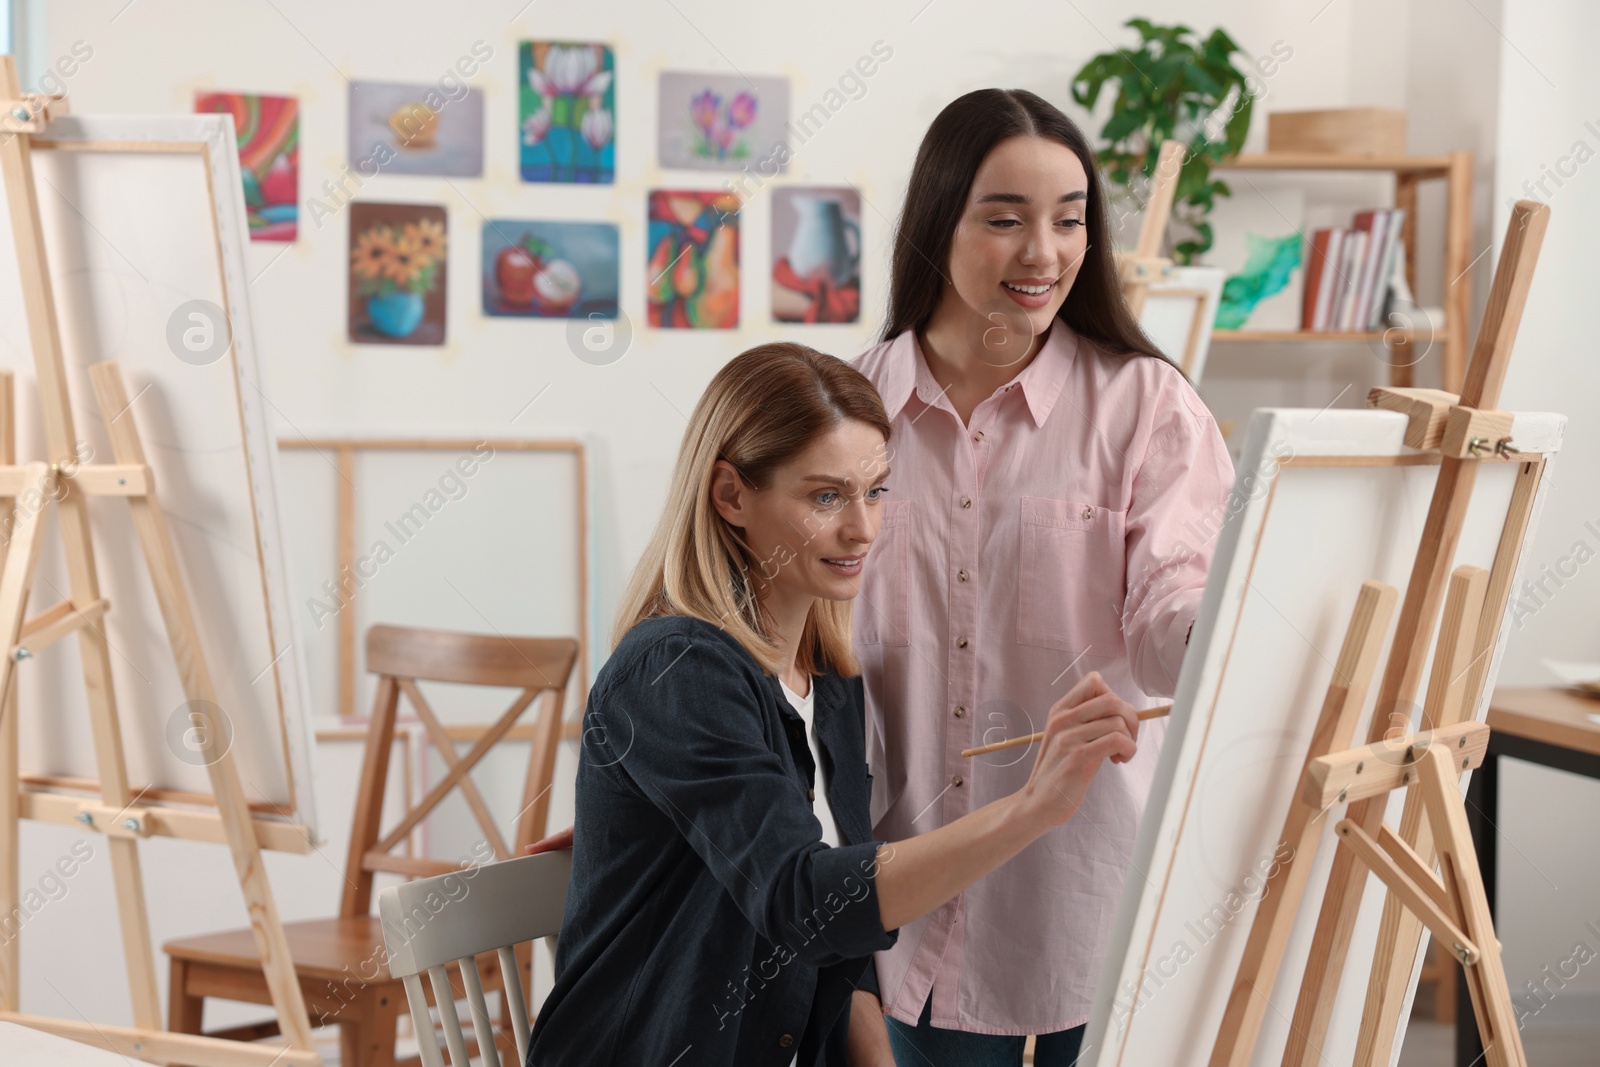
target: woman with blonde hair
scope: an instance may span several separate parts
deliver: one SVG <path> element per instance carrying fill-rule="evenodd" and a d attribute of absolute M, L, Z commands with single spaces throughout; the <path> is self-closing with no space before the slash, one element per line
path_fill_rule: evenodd
<path fill-rule="evenodd" d="M 1040 755 L 1022 788 L 926 835 L 892 843 L 872 839 L 859 667 L 851 648 L 851 607 L 888 490 L 890 425 L 875 389 L 850 365 L 797 344 L 771 344 L 748 350 L 718 371 L 699 402 L 683 440 L 664 513 L 623 597 L 615 645 L 590 694 L 577 777 L 573 868 L 552 990 L 538 1018 L 527 1062 L 534 1067 L 601 1064 L 884 1067 L 893 1063 L 881 1014 L 850 1009 L 855 1000 L 875 1005 L 870 956 L 894 943 L 896 930 L 935 909 L 1072 815 L 1102 762 L 1133 757 L 1137 724 L 1131 708 L 1091 675 L 1050 710 Z"/>

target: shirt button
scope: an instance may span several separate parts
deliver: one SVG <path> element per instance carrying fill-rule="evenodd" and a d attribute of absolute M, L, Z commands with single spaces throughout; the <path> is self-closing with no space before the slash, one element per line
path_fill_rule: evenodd
<path fill-rule="evenodd" d="M 970 508 L 972 502 L 970 497 L 964 497 L 961 498 L 961 507 L 965 509 Z"/>
<path fill-rule="evenodd" d="M 968 640 L 964 637 L 958 637 L 956 644 L 958 648 L 966 648 L 968 644 Z"/>
<path fill-rule="evenodd" d="M 962 776 L 958 775 L 953 777 L 952 784 L 956 787 L 961 787 L 963 784 L 963 780 Z"/>
<path fill-rule="evenodd" d="M 815 793 L 814 789 L 807 789 L 807 798 L 810 802 L 815 800 Z"/>
<path fill-rule="evenodd" d="M 1081 517 L 1086 521 L 1091 519 L 1093 514 L 1092 507 L 1085 506 Z"/>
<path fill-rule="evenodd" d="M 793 1035 L 785 1033 L 779 1039 L 779 1043 L 781 1047 L 788 1048 L 793 1044 Z"/>
<path fill-rule="evenodd" d="M 964 582 L 968 581 L 969 575 L 968 570 L 962 569 L 958 571 L 958 580 Z"/>
<path fill-rule="evenodd" d="M 960 718 L 964 716 L 966 710 L 964 706 L 957 706 L 953 713 L 956 718 Z"/>
<path fill-rule="evenodd" d="M 982 440 L 986 437 L 984 431 L 978 430 L 975 435 L 975 440 Z"/>

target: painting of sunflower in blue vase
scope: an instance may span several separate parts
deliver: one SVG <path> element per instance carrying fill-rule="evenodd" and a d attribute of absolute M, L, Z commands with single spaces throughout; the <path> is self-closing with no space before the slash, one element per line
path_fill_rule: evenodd
<path fill-rule="evenodd" d="M 447 249 L 446 212 L 438 206 L 379 203 L 358 203 L 351 206 L 348 335 L 356 343 L 436 345 L 444 344 Z"/>

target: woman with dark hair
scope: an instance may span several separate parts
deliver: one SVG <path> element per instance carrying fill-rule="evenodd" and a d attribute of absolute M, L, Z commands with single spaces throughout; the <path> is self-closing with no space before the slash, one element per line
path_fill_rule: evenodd
<path fill-rule="evenodd" d="M 1184 376 L 1149 343 L 1124 301 L 1111 248 L 1102 185 L 1085 138 L 1059 110 L 1031 92 L 990 89 L 967 94 L 946 107 L 928 129 L 914 164 L 894 249 L 888 320 L 880 342 L 855 364 L 878 387 L 893 429 L 896 486 L 863 582 L 854 636 L 865 686 L 875 828 L 880 837 L 908 837 L 953 824 L 1028 778 L 1027 749 L 964 760 L 962 749 L 1037 730 L 1034 712 L 1092 671 L 1136 707 L 1173 692 L 1212 550 L 1188 530 L 1224 505 L 1233 471 L 1214 421 Z M 1020 1064 L 1025 1035 L 1039 1035 L 1034 1064 L 1055 1067 L 1075 1061 L 1158 753 L 1161 725 L 1149 722 L 1136 758 L 1097 777 L 1076 817 L 949 902 L 902 929 L 895 945 L 876 955 L 878 985 L 900 1067 Z"/>
<path fill-rule="evenodd" d="M 1091 674 L 1050 708 L 1040 756 L 1013 791 L 924 836 L 888 844 L 872 835 L 859 668 L 851 646 L 851 606 L 883 513 L 890 422 L 872 385 L 847 363 L 797 344 L 769 344 L 746 351 L 716 373 L 685 430 L 663 516 L 623 596 L 611 654 L 588 696 L 576 784 L 576 842 L 552 989 L 538 1017 L 527 1059 L 531 1067 L 652 1064 L 705 1067 L 893 1067 L 882 1014 L 850 1009 L 863 1000 L 876 1009 L 871 953 L 895 943 L 894 931 L 933 910 L 1072 817 L 1102 762 L 1132 759 L 1138 726 L 1131 707 Z M 572 830 L 540 847 L 572 842 Z"/>

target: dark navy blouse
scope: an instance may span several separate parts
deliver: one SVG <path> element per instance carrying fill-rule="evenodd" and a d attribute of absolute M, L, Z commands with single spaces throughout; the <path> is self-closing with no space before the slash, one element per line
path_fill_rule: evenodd
<path fill-rule="evenodd" d="M 797 1055 L 802 1067 L 842 1067 L 851 991 L 877 987 L 869 955 L 895 943 L 880 921 L 875 881 L 879 843 L 871 839 L 861 680 L 828 674 L 815 676 L 815 729 L 828 774 L 814 768 L 802 721 L 770 677 L 731 635 L 697 618 L 648 619 L 629 631 L 599 674 L 586 710 L 577 782 L 573 870 L 557 954 L 555 984 L 536 1022 L 528 1067 L 582 1065 L 787 1067 Z M 824 780 L 842 845 L 826 847 L 808 792 Z"/>

